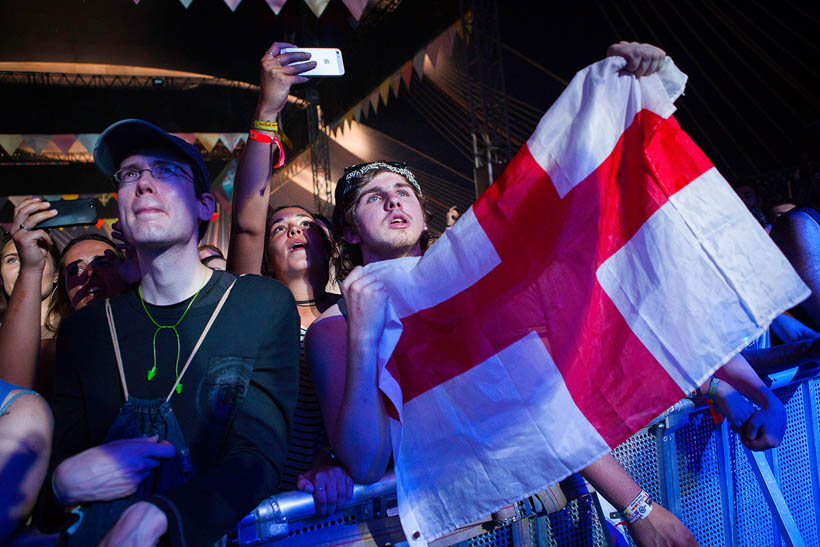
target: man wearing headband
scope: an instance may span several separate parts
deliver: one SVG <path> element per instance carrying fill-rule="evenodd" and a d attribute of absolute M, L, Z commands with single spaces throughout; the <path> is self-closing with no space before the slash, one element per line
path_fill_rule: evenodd
<path fill-rule="evenodd" d="M 381 283 L 363 269 L 364 264 L 389 259 L 421 255 L 428 238 L 423 194 L 412 172 L 402 163 L 378 161 L 349 167 L 337 183 L 332 227 L 339 247 L 335 262 L 336 277 L 340 280 L 344 300 L 329 309 L 309 328 L 306 339 L 306 351 L 322 406 L 323 419 L 334 451 L 356 482 L 374 482 L 385 472 L 391 451 L 390 434 L 384 402 L 376 387 L 376 344 L 384 327 L 386 295 Z"/>
<path fill-rule="evenodd" d="M 392 449 L 391 434 L 385 400 L 377 386 L 377 344 L 384 328 L 387 297 L 382 283 L 361 266 L 381 260 L 421 255 L 427 243 L 427 226 L 422 192 L 412 173 L 404 164 L 380 161 L 350 167 L 339 180 L 336 189 L 333 228 L 340 247 L 336 263 L 337 278 L 342 279 L 343 301 L 326 311 L 308 330 L 306 341 L 307 354 L 321 403 L 323 415 L 333 449 L 356 482 L 373 482 L 380 478 L 388 466 Z M 581 472 L 618 509 L 626 509 L 644 493 L 610 454 Z M 688 545 L 695 544 L 691 534 L 674 515 L 656 503 L 653 510 L 630 525 L 630 531 L 639 545 L 661 544 Z M 628 59 L 627 69 L 639 76 L 651 74 L 661 66 L 665 53 L 654 46 L 621 43 L 610 48 L 610 55 L 619 55 Z"/>
<path fill-rule="evenodd" d="M 173 545 L 212 545 L 276 488 L 286 453 L 286 440 L 296 399 L 298 371 L 298 321 L 292 294 L 280 283 L 257 276 L 237 276 L 205 267 L 200 261 L 196 245 L 214 207 L 208 172 L 196 147 L 141 120 L 123 120 L 104 130 L 93 153 L 98 167 L 113 180 L 117 191 L 120 229 L 137 254 L 140 276 L 137 286 L 103 302 L 92 302 L 63 323 L 58 340 L 58 358 L 53 407 L 56 413 L 53 488 L 57 502 L 83 515 L 61 535 L 61 545 L 153 545 L 163 536 Z"/>

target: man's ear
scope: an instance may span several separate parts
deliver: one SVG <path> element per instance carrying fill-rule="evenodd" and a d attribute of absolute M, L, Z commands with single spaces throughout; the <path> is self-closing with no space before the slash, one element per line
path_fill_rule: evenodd
<path fill-rule="evenodd" d="M 199 220 L 204 221 L 210 221 L 215 210 L 215 200 L 212 194 L 208 193 L 202 193 L 199 199 L 199 212 L 198 216 Z"/>
<path fill-rule="evenodd" d="M 349 226 L 343 229 L 343 239 L 348 243 L 353 245 L 357 244 L 361 242 L 361 238 L 357 231 L 355 227 Z"/>

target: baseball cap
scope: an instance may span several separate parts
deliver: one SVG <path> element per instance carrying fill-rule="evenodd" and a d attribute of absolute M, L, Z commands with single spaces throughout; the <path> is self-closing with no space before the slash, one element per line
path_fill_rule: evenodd
<path fill-rule="evenodd" d="M 127 119 L 116 122 L 105 129 L 96 142 L 93 154 L 95 162 L 100 170 L 109 178 L 117 171 L 122 160 L 137 151 L 152 148 L 165 149 L 189 160 L 193 171 L 195 182 L 201 193 L 206 193 L 210 191 L 210 178 L 207 168 L 201 155 L 195 146 L 180 138 L 170 134 L 153 124 L 139 119 Z"/>

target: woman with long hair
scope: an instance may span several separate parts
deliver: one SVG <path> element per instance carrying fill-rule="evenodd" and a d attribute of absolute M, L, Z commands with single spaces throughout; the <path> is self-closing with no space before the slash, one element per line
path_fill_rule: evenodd
<path fill-rule="evenodd" d="M 261 90 L 252 131 L 241 157 L 235 181 L 231 235 L 228 257 L 228 270 L 238 273 L 264 274 L 273 277 L 287 286 L 293 293 L 300 319 L 302 340 L 307 327 L 325 310 L 334 304 L 339 296 L 327 292 L 332 245 L 327 234 L 311 212 L 300 206 L 283 206 L 268 213 L 270 196 L 269 179 L 279 154 L 277 146 L 278 117 L 285 104 L 291 85 L 307 81 L 300 73 L 315 66 L 311 61 L 297 67 L 286 65 L 308 59 L 304 53 L 278 53 L 290 44 L 274 43 L 261 59 Z M 313 493 L 317 513 L 332 514 L 339 503 L 352 498 L 353 482 L 346 472 L 333 461 L 332 453 L 327 449 L 319 404 L 305 360 L 302 346 L 300 369 L 300 389 L 289 442 L 288 456 L 278 490 L 292 490 L 296 488 Z"/>
<path fill-rule="evenodd" d="M 56 215 L 48 202 L 38 198 L 31 198 L 23 201 L 16 207 L 11 231 L 2 238 L 0 250 L 0 322 L 0 378 L 13 384 L 46 392 L 52 375 L 54 340 L 60 321 L 70 308 L 68 303 L 57 297 L 58 269 L 59 259 L 55 246 L 47 232 L 35 227 L 41 222 Z"/>

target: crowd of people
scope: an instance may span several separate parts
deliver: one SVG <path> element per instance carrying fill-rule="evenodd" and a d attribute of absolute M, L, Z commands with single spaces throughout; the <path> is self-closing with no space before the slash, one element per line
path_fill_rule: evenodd
<path fill-rule="evenodd" d="M 253 127 L 239 163 L 234 192 L 230 242 L 226 257 L 217 247 L 199 244 L 214 207 L 207 168 L 195 147 L 145 121 L 124 119 L 102 132 L 94 151 L 95 162 L 117 190 L 119 219 L 111 239 L 93 234 L 72 240 L 60 251 L 39 223 L 56 215 L 47 201 L 34 197 L 18 203 L 10 231 L 2 239 L 0 271 L 0 543 L 26 529 L 59 534 L 60 545 L 210 545 L 230 531 L 260 500 L 276 492 L 297 489 L 312 493 L 318 513 L 331 514 L 353 496 L 353 484 L 377 481 L 391 465 L 391 432 L 385 400 L 377 388 L 376 345 L 385 326 L 386 293 L 380 281 L 363 268 L 367 263 L 424 253 L 430 240 L 424 194 L 411 169 L 402 163 L 373 161 L 349 167 L 337 183 L 332 222 L 300 206 L 282 204 L 272 209 L 269 182 L 277 157 L 277 121 L 292 86 L 308 81 L 301 74 L 315 65 L 304 52 L 280 52 L 290 44 L 274 43 L 261 59 L 261 89 Z M 786 427 L 785 409 L 758 375 L 818 358 L 820 312 L 820 214 L 811 205 L 786 212 L 775 221 L 771 235 L 813 291 L 798 313 L 778 317 L 767 332 L 708 379 L 692 396 L 710 399 L 751 449 L 762 450 L 779 445 Z M 641 545 L 693 545 L 693 536 L 675 516 L 648 497 L 611 454 L 580 473 L 626 517 L 632 537 Z M 627 58 L 627 70 L 640 77 L 659 70 L 666 54 L 653 46 L 621 42 L 607 52 Z M 447 226 L 457 223 L 458 211 L 449 210 Z"/>

